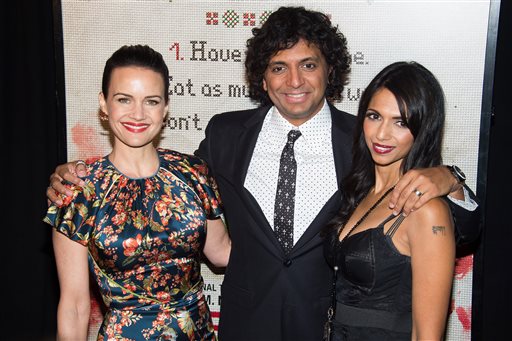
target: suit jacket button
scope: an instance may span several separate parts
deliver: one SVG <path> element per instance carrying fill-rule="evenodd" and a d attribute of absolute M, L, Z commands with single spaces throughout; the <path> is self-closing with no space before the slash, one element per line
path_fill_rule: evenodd
<path fill-rule="evenodd" d="M 284 265 L 284 266 L 288 267 L 291 266 L 292 262 L 292 260 L 290 259 L 285 259 L 283 263 Z"/>

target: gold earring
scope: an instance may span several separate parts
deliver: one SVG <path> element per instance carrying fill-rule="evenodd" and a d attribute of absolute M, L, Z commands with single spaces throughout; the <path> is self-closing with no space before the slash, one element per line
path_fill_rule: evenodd
<path fill-rule="evenodd" d="M 98 113 L 99 117 L 101 121 L 108 121 L 108 115 L 100 109 L 99 108 Z"/>

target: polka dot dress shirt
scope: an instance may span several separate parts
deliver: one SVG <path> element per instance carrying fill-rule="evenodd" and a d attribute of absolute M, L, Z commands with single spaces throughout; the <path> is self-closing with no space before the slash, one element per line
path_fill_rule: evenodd
<path fill-rule="evenodd" d="M 323 108 L 309 120 L 298 127 L 296 127 L 284 119 L 274 106 L 270 109 L 265 118 L 253 153 L 244 184 L 245 188 L 251 193 L 258 203 L 271 227 L 274 228 L 274 208 L 281 153 L 287 141 L 287 134 L 292 129 L 299 129 L 302 135 L 295 143 L 294 148 L 295 157 L 297 164 L 297 180 L 296 178 L 294 233 L 293 240 L 295 244 L 309 226 L 325 204 L 338 188 L 336 176 L 332 143 L 331 124 L 331 114 L 326 101 Z"/>

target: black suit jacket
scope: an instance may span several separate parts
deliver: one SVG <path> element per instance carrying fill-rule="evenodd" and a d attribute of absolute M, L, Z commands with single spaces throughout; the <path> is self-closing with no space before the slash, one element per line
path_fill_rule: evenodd
<path fill-rule="evenodd" d="M 232 248 L 221 291 L 222 296 L 219 335 L 221 341 L 321 340 L 330 296 L 332 272 L 323 256 L 321 231 L 329 220 L 333 218 L 342 203 L 339 189 L 328 201 L 295 245 L 289 255 L 285 255 L 261 209 L 250 193 L 244 187 L 245 178 L 256 142 L 266 114 L 271 107 L 266 107 L 225 113 L 213 116 L 206 129 L 206 136 L 195 153 L 208 163 L 210 170 L 217 181 L 224 206 L 226 220 L 232 242 Z M 332 126 L 332 143 L 338 184 L 350 169 L 352 138 L 355 117 L 331 106 Z"/>

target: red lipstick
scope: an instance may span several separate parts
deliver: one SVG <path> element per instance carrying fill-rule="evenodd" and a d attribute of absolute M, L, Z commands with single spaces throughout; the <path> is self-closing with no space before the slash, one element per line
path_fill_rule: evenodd
<path fill-rule="evenodd" d="M 392 146 L 382 145 L 377 143 L 373 143 L 372 145 L 372 149 L 373 149 L 375 153 L 380 154 L 385 154 L 389 153 L 394 150 L 394 147 Z"/>
<path fill-rule="evenodd" d="M 149 124 L 144 123 L 124 122 L 123 121 L 123 125 L 129 132 L 136 133 L 140 133 L 145 131 L 149 126 Z"/>

